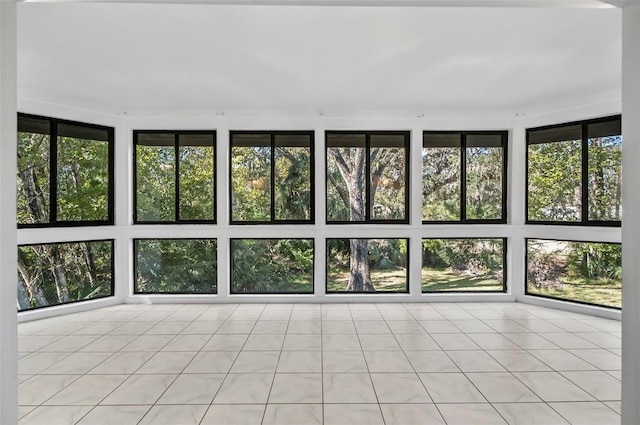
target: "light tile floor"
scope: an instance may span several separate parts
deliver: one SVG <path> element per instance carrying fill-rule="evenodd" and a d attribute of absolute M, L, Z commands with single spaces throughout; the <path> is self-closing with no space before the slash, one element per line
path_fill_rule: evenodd
<path fill-rule="evenodd" d="M 125 305 L 19 324 L 19 425 L 90 425 L 113 424 L 231 425 L 322 424 L 330 425 L 525 424 L 620 424 L 620 322 L 516 303 L 360 304 Z"/>

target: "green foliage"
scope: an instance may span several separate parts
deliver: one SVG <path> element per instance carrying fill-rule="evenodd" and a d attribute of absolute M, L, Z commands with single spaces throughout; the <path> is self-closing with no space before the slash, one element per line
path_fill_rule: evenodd
<path fill-rule="evenodd" d="M 371 187 L 372 189 L 370 194 L 371 218 L 375 220 L 401 220 L 405 218 L 405 192 L 406 188 L 405 181 L 406 177 L 405 162 L 405 149 L 380 147 L 371 150 Z"/>
<path fill-rule="evenodd" d="M 313 240 L 309 239 L 236 239 L 231 241 L 232 271 L 232 277 L 231 288 L 233 293 L 313 293 Z"/>
<path fill-rule="evenodd" d="M 405 205 L 406 176 L 405 163 L 405 149 L 382 147 L 370 149 L 369 156 L 370 168 L 370 174 L 366 177 L 365 157 L 366 149 L 358 147 L 327 148 L 327 221 L 364 221 L 365 202 L 369 202 L 370 214 L 370 220 L 400 220 L 406 217 Z M 369 178 L 370 195 L 366 194 L 366 178 Z"/>
<path fill-rule="evenodd" d="M 22 246 L 18 247 L 19 266 L 18 281 L 19 290 L 24 296 L 19 298 L 19 309 L 24 310 L 36 307 L 49 306 L 73 301 L 77 301 L 112 295 L 111 285 L 112 279 L 112 243 L 107 241 L 48 244 Z"/>
<path fill-rule="evenodd" d="M 58 137 L 57 168 L 57 219 L 63 221 L 96 221 L 108 219 L 109 181 L 109 145 L 107 141 L 101 141 L 81 139 L 66 137 Z"/>
<path fill-rule="evenodd" d="M 621 261 L 621 244 L 540 240 L 529 240 L 527 248 L 527 289 L 530 293 L 548 295 L 575 301 L 587 302 L 605 306 L 620 307 L 621 303 L 622 272 Z"/>
<path fill-rule="evenodd" d="M 422 256 L 423 290 L 428 292 L 442 290 L 503 290 L 503 239 L 422 239 Z"/>
<path fill-rule="evenodd" d="M 309 220 L 311 216 L 311 177 L 310 148 L 304 147 L 277 147 L 275 151 L 275 165 L 274 169 L 275 193 L 274 203 L 276 220 Z"/>
<path fill-rule="evenodd" d="M 217 290 L 217 284 L 216 241 L 212 239 L 154 239 L 152 240 L 136 240 L 136 280 L 135 293 L 172 293 L 195 294 L 199 293 L 214 294 Z"/>
<path fill-rule="evenodd" d="M 368 239 L 367 244 L 368 258 L 371 275 L 371 282 L 377 292 L 405 292 L 407 281 L 406 269 L 408 258 L 407 239 Z M 327 268 L 328 292 L 340 292 L 344 291 L 349 280 L 351 251 L 350 253 L 350 239 L 328 239 L 327 244 Z M 390 278 L 394 281 L 391 286 L 383 279 Z"/>
<path fill-rule="evenodd" d="M 422 195 L 422 219 L 426 221 L 453 221 L 460 220 L 460 169 L 461 153 L 460 148 L 448 148 L 444 147 L 432 148 L 423 148 Z"/>
<path fill-rule="evenodd" d="M 17 224 L 48 223 L 50 219 L 49 215 L 50 201 L 49 185 L 50 181 L 50 136 L 44 134 L 17 132 Z"/>
<path fill-rule="evenodd" d="M 581 140 L 571 140 L 528 145 L 528 216 L 529 220 L 550 221 L 579 221 L 581 216 Z"/>
<path fill-rule="evenodd" d="M 270 209 L 271 205 L 271 149 L 267 147 L 233 147 L 231 154 L 232 220 L 237 221 L 269 221 L 271 217 Z"/>
<path fill-rule="evenodd" d="M 214 219 L 214 177 L 215 173 L 214 166 L 214 150 L 213 146 L 179 146 L 179 191 L 180 195 L 179 202 L 179 216 L 180 220 L 210 220 Z"/>
<path fill-rule="evenodd" d="M 175 221 L 175 151 L 173 146 L 158 146 L 136 145 L 136 164 L 137 186 L 136 190 L 137 210 L 137 220 L 142 221 Z"/>
<path fill-rule="evenodd" d="M 502 148 L 494 147 L 474 147 L 472 148 L 467 148 L 466 159 L 466 215 L 467 219 L 500 219 L 502 215 L 502 175 L 503 169 Z"/>
<path fill-rule="evenodd" d="M 589 211 L 588 216 L 590 220 L 598 220 L 609 221 L 621 219 L 621 191 L 622 183 L 621 179 L 622 141 L 622 136 L 612 136 L 600 138 L 589 139 L 588 172 L 588 187 Z"/>

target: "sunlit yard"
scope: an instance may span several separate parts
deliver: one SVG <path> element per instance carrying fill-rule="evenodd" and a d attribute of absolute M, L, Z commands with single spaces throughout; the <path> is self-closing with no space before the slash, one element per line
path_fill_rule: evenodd
<path fill-rule="evenodd" d="M 609 279 L 587 279 L 583 280 L 576 280 L 566 279 L 555 285 L 548 287 L 539 287 L 529 286 L 528 291 L 529 293 L 554 297 L 613 307 L 621 307 L 621 292 L 622 286 L 620 281 Z"/>
<path fill-rule="evenodd" d="M 439 270 L 423 268 L 421 272 L 422 280 L 422 292 L 445 291 L 499 291 L 503 290 L 502 282 L 491 273 L 476 275 L 472 275 L 460 272 L 456 272 L 451 270 Z"/>
<path fill-rule="evenodd" d="M 393 270 L 371 270 L 371 280 L 373 285 L 377 292 L 407 292 L 407 283 L 406 270 L 402 269 L 395 269 Z M 334 269 L 328 273 L 327 280 L 327 292 L 345 292 L 349 282 L 350 270 L 338 270 Z"/>

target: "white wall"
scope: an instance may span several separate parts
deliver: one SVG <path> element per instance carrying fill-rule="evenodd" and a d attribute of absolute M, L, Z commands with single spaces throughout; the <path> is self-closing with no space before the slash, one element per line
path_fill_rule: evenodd
<path fill-rule="evenodd" d="M 16 241 L 15 201 L 16 143 L 16 6 L 14 1 L 0 1 L 0 74 L 0 278 L 0 424 L 12 424 L 17 422 L 17 351 L 16 304 L 16 266 L 17 262 Z"/>
<path fill-rule="evenodd" d="M 638 188 L 640 177 L 639 161 L 640 157 L 640 96 L 640 23 L 640 5 L 636 3 L 623 9 L 623 72 L 622 76 L 623 94 L 623 112 L 622 129 L 625 140 L 623 160 L 623 176 L 625 183 L 623 187 L 623 302 L 622 325 L 622 425 L 635 425 L 640 423 L 640 406 L 638 402 L 640 395 L 640 333 L 638 329 L 640 325 L 640 287 L 637 280 L 640 275 L 640 200 Z"/>

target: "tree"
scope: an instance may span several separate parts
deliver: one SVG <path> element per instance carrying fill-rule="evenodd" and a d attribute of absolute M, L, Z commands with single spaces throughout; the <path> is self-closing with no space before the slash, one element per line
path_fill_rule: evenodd
<path fill-rule="evenodd" d="M 327 172 L 331 188 L 327 195 L 337 194 L 337 198 L 331 199 L 329 208 L 338 205 L 337 211 L 328 211 L 328 216 L 343 217 L 347 211 L 349 221 L 357 222 L 366 220 L 366 202 L 365 198 L 366 184 L 366 148 L 334 147 L 329 149 L 330 160 Z M 404 149 L 379 147 L 370 149 L 369 158 L 369 194 L 368 199 L 372 217 L 376 219 L 393 219 L 404 215 Z M 376 289 L 372 285 L 367 239 L 350 239 L 350 276 L 346 290 L 352 292 L 372 292 Z"/>

